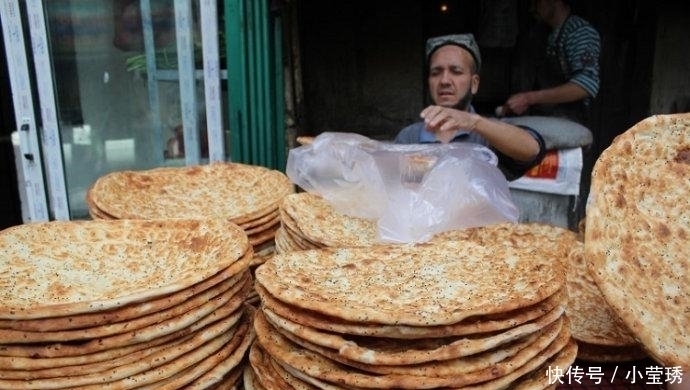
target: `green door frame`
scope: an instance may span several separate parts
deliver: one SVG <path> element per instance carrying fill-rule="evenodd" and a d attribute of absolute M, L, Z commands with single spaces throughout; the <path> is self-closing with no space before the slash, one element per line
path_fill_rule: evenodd
<path fill-rule="evenodd" d="M 225 0 L 226 34 L 229 101 L 229 147 L 231 161 L 284 170 L 286 161 L 286 136 L 284 126 L 283 73 L 282 64 L 282 23 L 280 13 L 269 12 L 268 6 L 269 0 Z"/>

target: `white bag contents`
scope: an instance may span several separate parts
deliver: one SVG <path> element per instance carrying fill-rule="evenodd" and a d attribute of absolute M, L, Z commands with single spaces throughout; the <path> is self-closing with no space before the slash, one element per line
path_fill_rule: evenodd
<path fill-rule="evenodd" d="M 357 217 L 377 220 L 381 240 L 385 242 L 422 242 L 443 231 L 508 222 L 517 222 L 519 211 L 511 199 L 507 180 L 497 167 L 497 158 L 491 150 L 481 145 L 466 143 L 401 145 L 377 141 L 358 134 L 326 132 L 314 138 L 313 142 L 290 150 L 285 173 L 294 183 L 305 191 L 321 195 L 340 213 Z"/>

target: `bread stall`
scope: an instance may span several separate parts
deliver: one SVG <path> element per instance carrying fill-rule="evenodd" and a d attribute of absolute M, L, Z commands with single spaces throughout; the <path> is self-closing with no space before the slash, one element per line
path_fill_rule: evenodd
<path fill-rule="evenodd" d="M 361 210 L 378 210 L 377 194 L 358 187 L 345 197 L 326 199 L 328 192 L 306 191 L 290 168 L 286 175 L 263 168 L 228 163 L 108 174 L 95 182 L 87 194 L 92 220 L 27 224 L 0 232 L 3 296 L 0 317 L 0 388 L 19 389 L 115 388 L 290 389 L 662 389 L 685 383 L 685 369 L 690 364 L 688 238 L 690 216 L 683 202 L 690 190 L 690 115 L 649 117 L 616 139 L 596 162 L 583 232 L 543 223 L 518 222 L 510 207 L 490 208 L 491 222 L 466 225 L 443 218 L 422 218 L 424 229 L 411 231 L 406 224 L 390 225 L 384 211 L 369 217 Z M 426 175 L 447 156 L 425 154 L 424 160 L 403 158 L 404 189 L 417 193 L 425 186 Z M 343 188 L 358 185 L 355 175 L 343 182 L 331 166 L 319 164 L 318 174 Z M 415 218 L 407 210 L 421 203 L 400 203 L 391 209 Z M 484 198 L 462 205 L 469 211 L 483 210 Z M 367 142 L 365 153 L 378 150 Z M 387 150 L 378 156 L 390 163 Z M 352 216 L 353 204 L 361 213 Z M 250 232 L 262 225 L 258 236 Z M 267 241 L 252 238 L 271 235 Z"/>
<path fill-rule="evenodd" d="M 560 227 L 541 223 L 502 223 L 441 232 L 423 243 L 374 244 L 380 221 L 340 213 L 336 204 L 309 192 L 287 196 L 281 208 L 281 228 L 276 236 L 278 255 L 257 269 L 257 289 L 262 300 L 254 320 L 258 338 L 250 350 L 250 366 L 244 377 L 257 388 L 289 385 L 295 388 L 414 388 L 625 389 L 680 388 L 686 384 L 684 368 L 689 364 L 687 324 L 688 318 L 688 217 L 683 202 L 690 190 L 690 166 L 688 162 L 690 114 L 649 117 L 618 137 L 595 163 L 587 217 L 578 233 Z M 568 297 L 560 302 L 556 291 L 515 311 L 501 312 L 500 305 L 517 296 L 526 297 L 530 288 L 561 285 Z M 541 276 L 534 285 L 523 280 L 531 271 L 517 271 L 523 259 L 544 259 L 544 267 L 566 278 L 563 282 Z M 554 303 L 563 307 L 570 340 L 577 346 L 572 354 L 546 320 Z M 544 318 L 537 332 L 481 350 L 472 350 L 473 342 L 487 343 Z M 465 311 L 495 291 L 507 296 L 479 305 L 484 311 L 463 318 Z M 526 342 L 517 349 L 533 358 L 521 361 L 513 342 Z M 548 333 L 553 349 L 536 347 Z M 511 324 L 500 332 L 499 319 Z M 488 365 L 494 369 L 492 376 L 481 370 Z M 528 317 L 541 306 L 541 317 Z M 546 355 L 550 356 L 541 366 L 535 362 Z M 505 270 L 485 268 L 510 264 Z M 519 286 L 525 290 L 507 292 Z"/>

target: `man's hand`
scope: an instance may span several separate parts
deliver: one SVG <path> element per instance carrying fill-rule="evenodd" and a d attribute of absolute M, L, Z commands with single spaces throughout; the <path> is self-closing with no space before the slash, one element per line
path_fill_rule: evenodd
<path fill-rule="evenodd" d="M 427 129 L 431 132 L 435 133 L 453 131 L 461 129 L 470 130 L 474 130 L 479 119 L 478 115 L 452 108 L 444 107 L 435 105 L 431 105 L 424 109 L 420 114 L 421 118 L 423 118 Z"/>
<path fill-rule="evenodd" d="M 519 93 L 511 96 L 504 104 L 504 108 L 507 108 L 507 114 L 511 113 L 517 115 L 521 115 L 526 112 L 530 105 L 530 99 L 528 93 Z"/>

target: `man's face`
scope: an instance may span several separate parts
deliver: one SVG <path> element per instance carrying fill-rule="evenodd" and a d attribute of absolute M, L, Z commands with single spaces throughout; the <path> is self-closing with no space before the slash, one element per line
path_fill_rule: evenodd
<path fill-rule="evenodd" d="M 468 107 L 473 95 L 477 92 L 479 84 L 479 75 L 474 72 L 474 60 L 471 54 L 467 50 L 455 45 L 445 45 L 436 50 L 432 55 L 430 59 L 430 67 L 428 80 L 430 95 L 435 104 L 440 106 L 456 108 L 464 110 Z"/>

